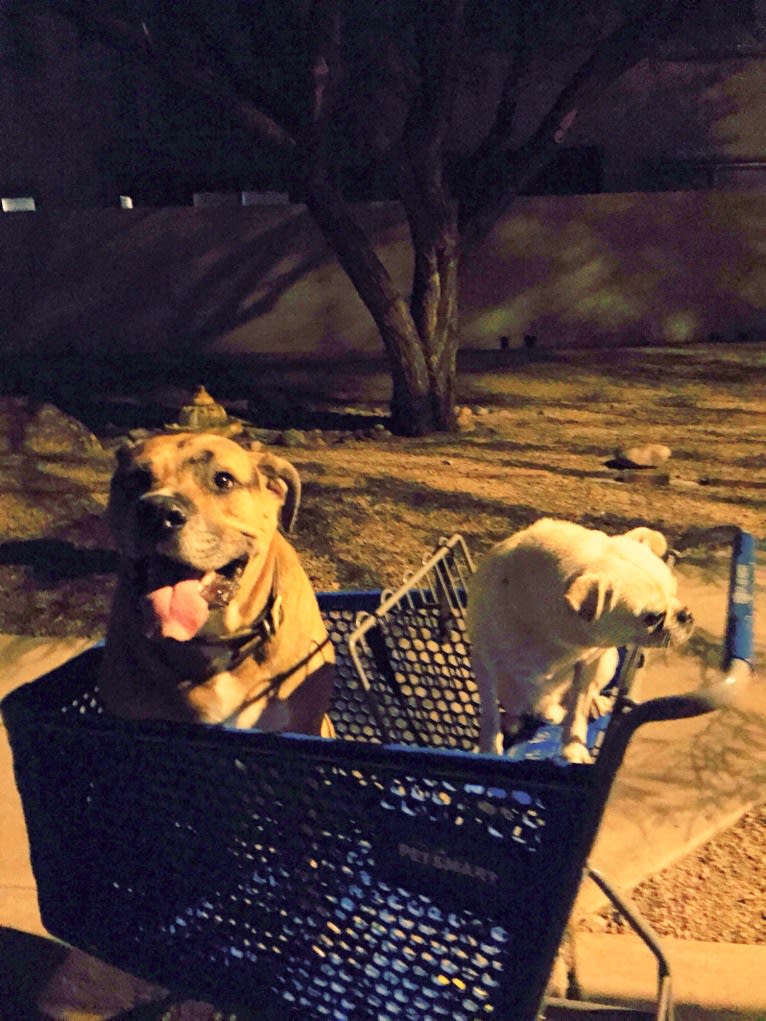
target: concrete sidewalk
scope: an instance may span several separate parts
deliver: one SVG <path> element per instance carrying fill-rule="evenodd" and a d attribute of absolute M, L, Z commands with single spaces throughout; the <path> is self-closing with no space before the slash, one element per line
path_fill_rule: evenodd
<path fill-rule="evenodd" d="M 602 825 L 589 861 L 620 889 L 629 890 L 697 847 L 719 831 L 733 824 L 745 811 L 766 798 L 766 686 L 756 675 L 734 708 L 694 719 L 648 724 L 635 735 L 614 784 Z M 640 700 L 693 690 L 720 677 L 719 665 L 705 665 L 700 641 L 698 656 L 678 653 L 652 653 L 639 679 L 637 696 Z M 699 570 L 680 569 L 680 596 L 694 609 L 698 638 L 704 638 L 716 656 L 723 642 L 727 580 L 723 575 L 713 579 Z M 755 660 L 763 662 L 766 647 L 765 580 L 763 567 L 757 571 L 757 593 L 755 611 Z M 606 902 L 594 883 L 584 883 L 574 912 L 579 915 L 591 913 Z"/>
<path fill-rule="evenodd" d="M 712 943 L 663 938 L 662 944 L 670 965 L 676 1021 L 763 1021 L 766 1017 L 766 947 Z M 657 976 L 654 960 L 636 936 L 577 934 L 576 965 L 583 996 L 593 1002 L 652 1009 L 655 1003 Z"/>
<path fill-rule="evenodd" d="M 590 861 L 621 891 L 627 891 L 698 846 L 766 796 L 766 685 L 753 682 L 737 708 L 693 720 L 648 725 L 636 734 L 613 790 Z M 733 946 L 664 940 L 673 968 L 678 1020 L 742 1018 L 766 1020 L 766 947 Z M 0 864 L 0 926 L 13 941 L 19 932 L 46 936 L 39 916 L 22 812 L 15 786 L 5 730 L 0 731 L 0 830 L 2 837 Z M 35 995 L 43 997 L 48 1015 L 75 1021 L 104 1017 L 146 999 L 152 989 L 75 951 L 60 951 L 64 955 Z M 657 982 L 652 958 L 633 936 L 577 935 L 578 972 L 586 997 L 630 1005 L 651 1002 Z M 43 640 L 0 635 L 0 698 L 19 684 L 48 671 L 90 644 L 84 639 Z M 682 579 L 682 594 L 694 609 L 700 634 L 717 644 L 722 637 L 727 579 L 685 570 Z M 655 657 L 642 680 L 640 698 L 693 689 L 717 673 L 692 655 Z M 596 911 L 605 901 L 593 883 L 585 881 L 574 910 L 579 915 Z M 756 608 L 757 646 L 763 652 L 765 615 Z M 32 941 L 25 959 L 49 945 Z M 759 575 L 759 604 L 763 603 L 763 578 Z"/>
<path fill-rule="evenodd" d="M 691 720 L 649 724 L 636 734 L 616 779 L 590 860 L 621 893 L 628 893 L 640 883 L 691 852 L 766 798 L 766 685 L 756 676 L 734 708 Z M 676 1021 L 725 1021 L 736 1018 L 766 1021 L 766 946 L 733 945 L 662 938 L 661 943 L 671 965 Z M 654 958 L 636 935 L 576 934 L 576 973 L 584 996 L 590 1000 L 627 1006 L 652 1006 L 656 1000 L 657 972 Z M 676 654 L 651 659 L 639 683 L 640 700 L 690 690 L 716 678 L 718 670 L 705 666 L 700 658 Z M 698 629 L 718 649 L 722 641 L 727 580 L 721 573 L 712 585 L 708 573 L 681 568 L 680 594 L 693 607 Z M 764 570 L 757 573 L 755 660 L 762 663 L 766 652 L 766 616 L 764 612 Z M 573 911 L 576 917 L 594 912 L 606 904 L 604 893 L 586 878 Z"/>

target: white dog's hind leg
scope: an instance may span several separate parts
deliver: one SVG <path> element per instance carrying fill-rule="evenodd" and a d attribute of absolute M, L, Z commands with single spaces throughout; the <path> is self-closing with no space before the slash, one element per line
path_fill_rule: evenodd
<path fill-rule="evenodd" d="M 500 712 L 496 698 L 492 697 L 488 701 L 482 700 L 480 718 L 479 745 L 479 752 L 488 753 L 503 754 L 503 734 L 500 723 Z"/>
<path fill-rule="evenodd" d="M 593 720 L 597 719 L 609 712 L 612 704 L 612 698 L 608 695 L 595 694 L 592 699 L 589 708 L 589 718 Z"/>
<path fill-rule="evenodd" d="M 503 754 L 503 737 L 500 720 L 500 712 L 497 695 L 497 690 L 491 673 L 474 654 L 473 661 L 473 667 L 480 700 L 479 743 L 479 752 L 484 753 L 490 753 Z"/>

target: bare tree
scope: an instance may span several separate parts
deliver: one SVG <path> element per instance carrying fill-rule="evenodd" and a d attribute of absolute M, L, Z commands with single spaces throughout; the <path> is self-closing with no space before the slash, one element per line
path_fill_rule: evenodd
<path fill-rule="evenodd" d="M 392 378 L 391 425 L 398 434 L 416 435 L 455 428 L 456 358 L 459 340 L 458 275 L 460 262 L 481 242 L 517 196 L 560 149 L 575 118 L 629 68 L 653 52 L 662 41 L 710 9 L 710 0 L 422 0 L 282 0 L 257 4 L 222 0 L 217 5 L 190 0 L 183 6 L 163 0 L 49 0 L 47 6 L 110 44 L 153 66 L 160 75 L 216 104 L 242 126 L 252 140 L 284 154 L 308 208 L 372 316 L 387 352 Z M 406 214 L 415 259 L 410 295 L 402 294 L 353 215 L 337 183 L 338 153 L 355 146 L 390 175 Z M 454 166 L 455 103 L 466 62 L 489 50 L 504 64 L 504 81 L 483 139 Z M 556 96 L 524 140 L 514 140 L 518 108 L 531 65 L 543 53 L 568 70 Z M 738 0 L 726 6 L 731 20 L 747 17 L 749 4 Z"/>

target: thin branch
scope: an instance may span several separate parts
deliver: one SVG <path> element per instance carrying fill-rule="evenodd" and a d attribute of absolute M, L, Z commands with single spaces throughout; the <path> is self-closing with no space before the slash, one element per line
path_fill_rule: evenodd
<path fill-rule="evenodd" d="M 227 39 L 222 29 L 224 20 L 215 14 L 205 17 L 190 3 L 184 13 L 184 25 L 194 28 L 192 33 L 187 32 L 187 36 L 204 46 L 210 66 L 216 70 L 217 76 L 233 83 L 234 89 L 238 88 L 238 80 L 241 75 L 242 59 L 239 69 L 235 60 L 230 59 L 232 42 L 239 48 L 246 35 L 236 26 L 229 25 L 230 33 Z"/>
<path fill-rule="evenodd" d="M 422 69 L 419 91 L 411 111 L 405 131 L 411 162 L 422 187 L 428 193 L 435 184 L 440 190 L 444 140 L 450 124 L 460 71 L 464 28 L 465 0 L 439 0 L 430 5 L 430 18 L 423 14 L 419 24 L 419 40 Z"/>
<path fill-rule="evenodd" d="M 442 144 L 452 116 L 454 101 L 460 74 L 465 12 L 465 0 L 441 0 L 436 4 L 432 5 L 435 9 L 430 22 L 424 27 L 428 38 L 424 40 L 424 70 L 422 85 L 421 129 L 430 136 L 432 144 Z"/>
<path fill-rule="evenodd" d="M 171 51 L 162 46 L 144 23 L 136 23 L 104 13 L 99 3 L 85 0 L 48 0 L 48 7 L 85 29 L 94 32 L 103 42 L 155 67 L 162 76 L 186 87 L 214 102 L 240 123 L 248 132 L 262 142 L 283 150 L 294 149 L 295 141 L 291 134 L 276 121 L 238 93 L 229 81 L 223 78 L 211 65 L 186 59 L 177 51 Z"/>
<path fill-rule="evenodd" d="M 486 138 L 475 153 L 475 158 L 481 159 L 486 155 L 490 156 L 494 153 L 507 147 L 513 129 L 518 97 L 519 83 L 528 61 L 518 55 L 514 55 L 511 59 L 509 70 L 504 79 L 500 99 L 497 106 L 494 119 Z"/>
<path fill-rule="evenodd" d="M 444 181 L 444 141 L 451 120 L 459 77 L 464 30 L 465 0 L 440 0 L 431 5 L 430 18 L 423 14 L 419 24 L 418 38 L 422 71 L 417 92 L 401 140 L 391 152 L 391 162 L 395 173 L 399 195 L 406 213 L 416 255 L 431 247 L 436 238 L 451 221 L 450 200 Z M 413 294 L 417 289 L 418 268 L 416 266 Z"/>
<path fill-rule="evenodd" d="M 329 168 L 329 131 L 342 73 L 341 52 L 341 0 L 315 0 L 313 22 L 316 27 L 315 46 L 310 70 L 309 95 L 310 99 L 309 122 L 303 141 L 304 173 L 309 180 L 326 181 Z"/>

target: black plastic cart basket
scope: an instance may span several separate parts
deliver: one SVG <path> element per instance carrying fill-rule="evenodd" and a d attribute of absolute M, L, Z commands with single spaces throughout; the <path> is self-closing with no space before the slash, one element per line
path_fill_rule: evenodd
<path fill-rule="evenodd" d="M 613 711 L 591 728 L 596 763 L 570 766 L 557 756 L 556 728 L 545 728 L 501 757 L 476 754 L 476 697 L 463 630 L 464 585 L 471 561 L 461 537 L 446 540 L 397 592 L 322 593 L 319 600 L 338 653 L 334 740 L 108 718 L 101 710 L 95 678 L 101 650 L 96 646 L 41 679 L 15 690 L 2 704 L 26 819 L 43 922 L 52 934 L 112 964 L 192 998 L 247 1007 L 268 1021 L 303 1018 L 339 1021 L 530 1021 L 537 1016 L 558 1017 L 566 1004 L 544 1000 L 545 987 L 614 778 L 631 735 L 642 723 L 706 713 L 728 702 L 751 674 L 754 541 L 738 532 L 733 548 L 722 678 L 705 690 L 634 704 L 628 689 L 639 655 L 628 650 L 614 687 Z M 659 949 L 658 1019 L 672 1015 L 666 962 Z"/>

